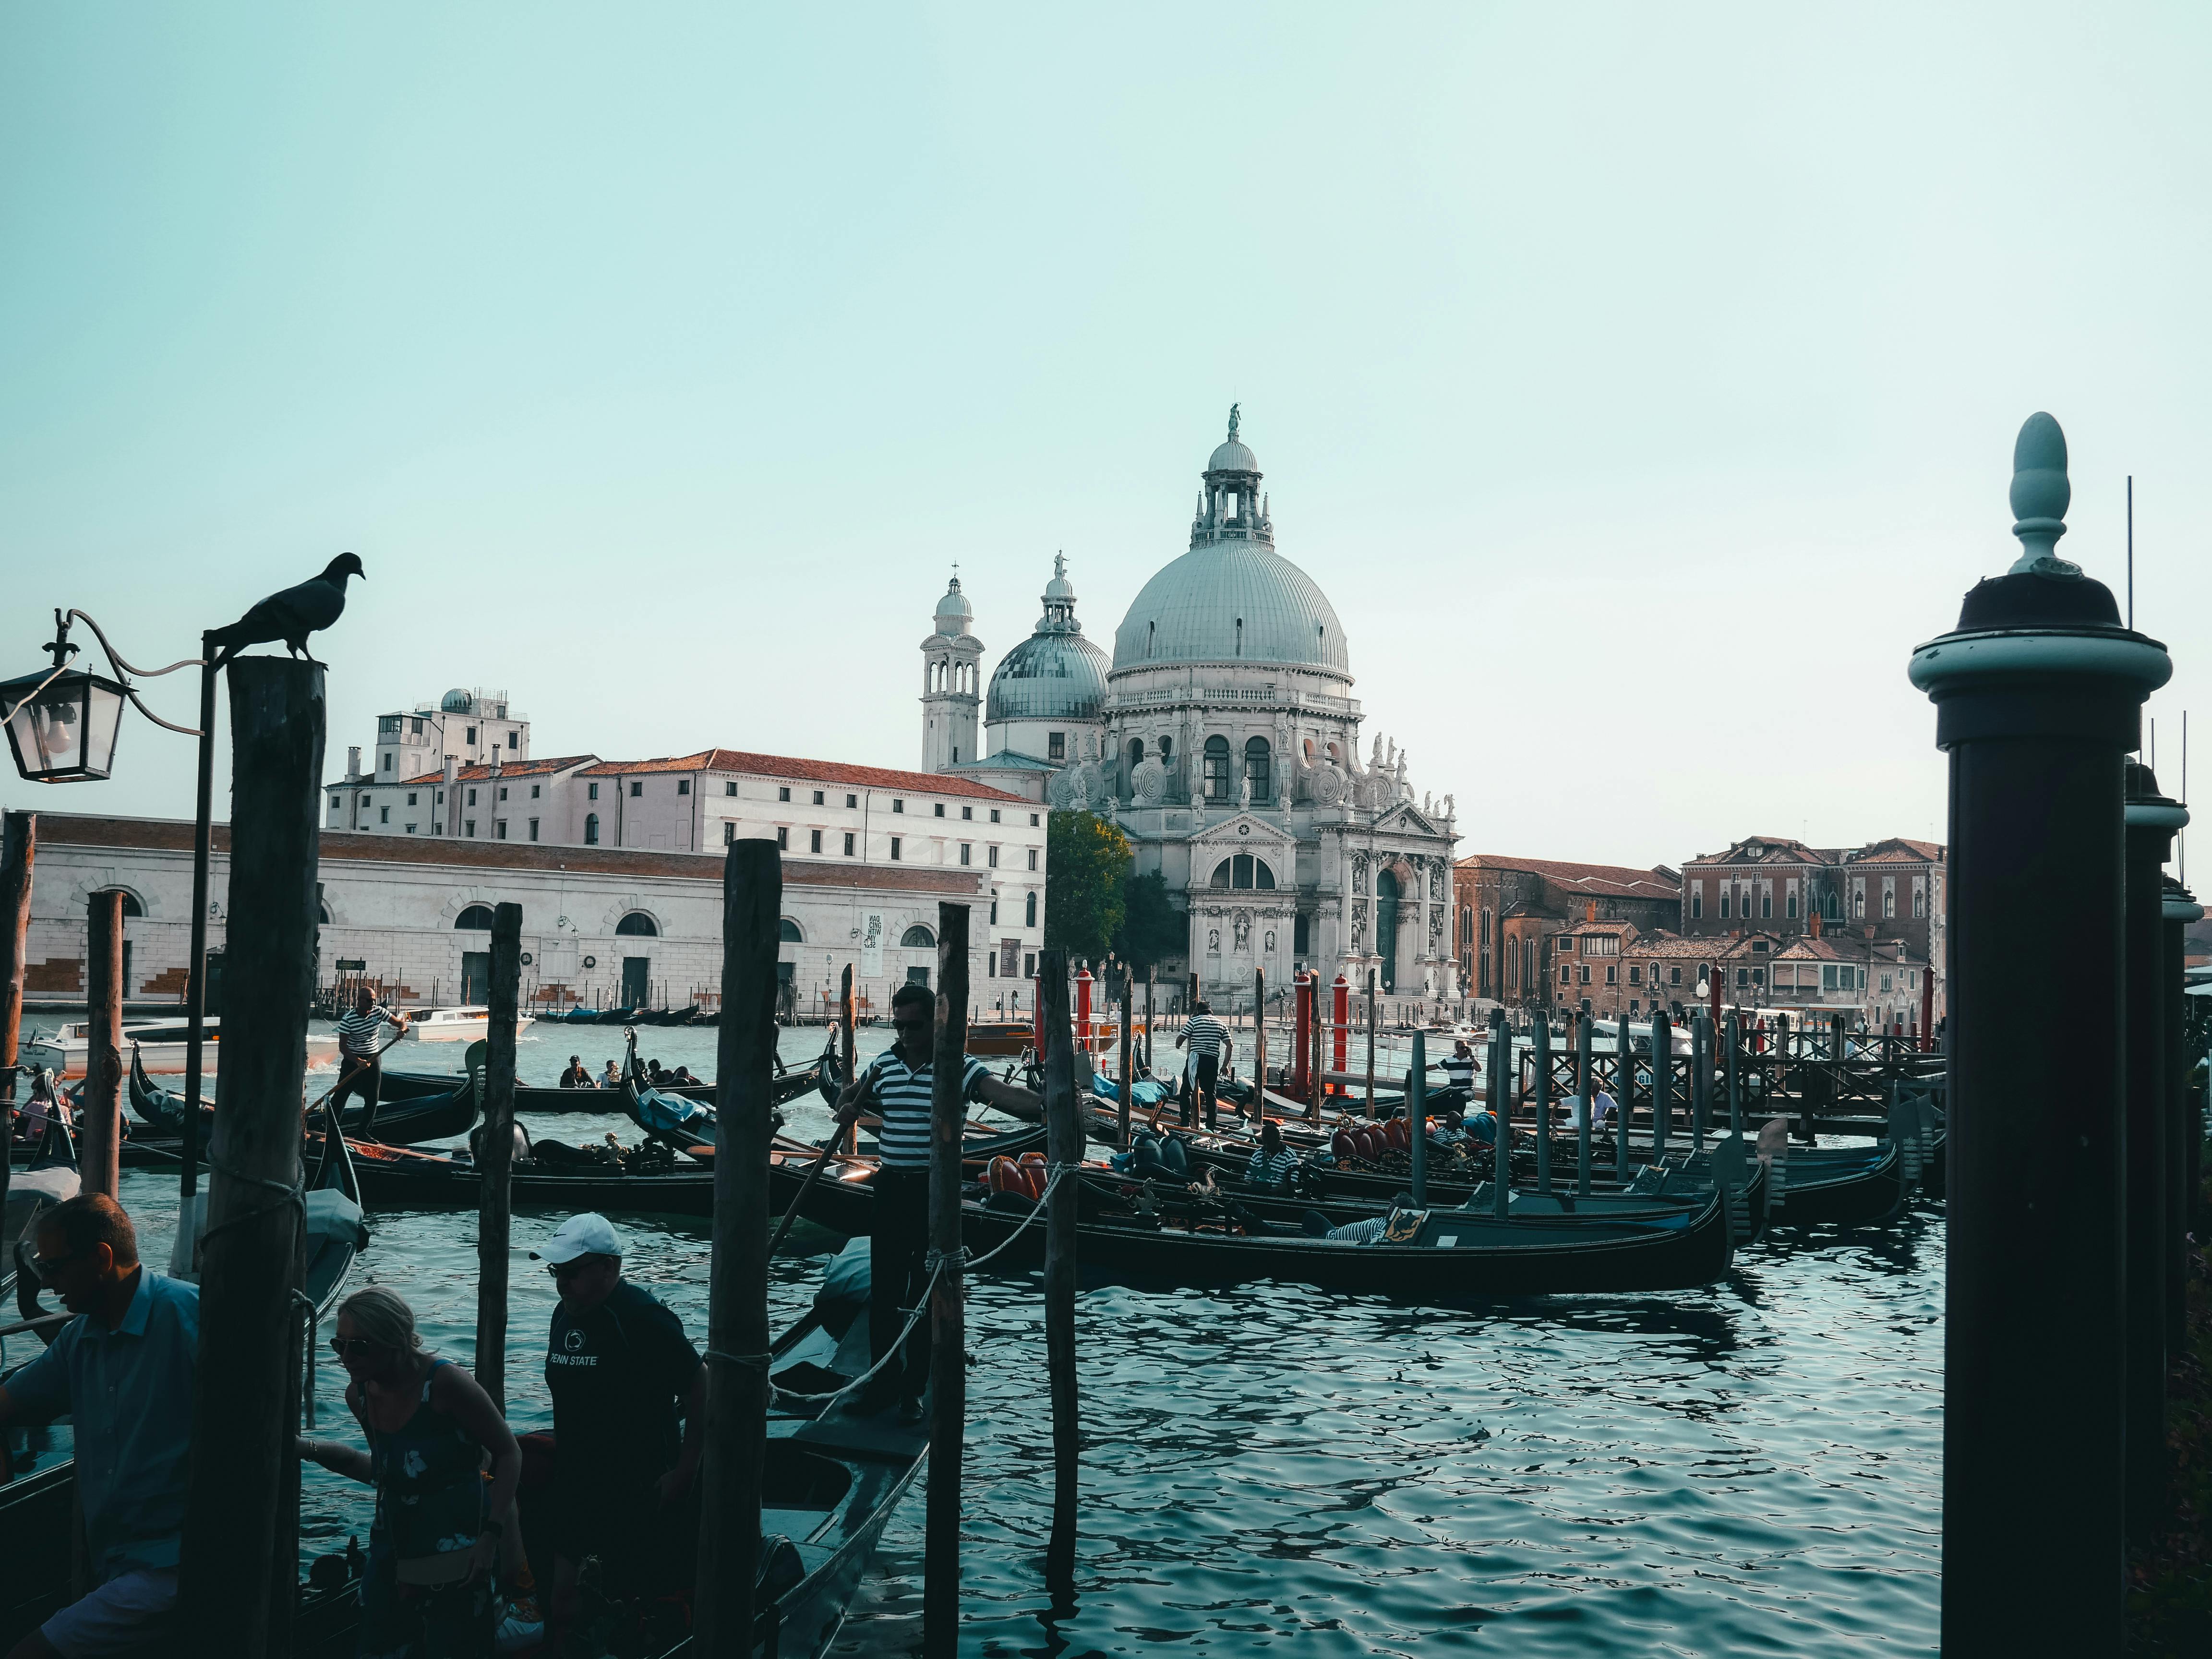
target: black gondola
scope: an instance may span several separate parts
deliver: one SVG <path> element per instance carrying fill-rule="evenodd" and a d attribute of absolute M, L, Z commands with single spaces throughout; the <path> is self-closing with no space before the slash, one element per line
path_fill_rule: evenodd
<path fill-rule="evenodd" d="M 476 1121 L 477 1107 L 471 1079 L 446 1078 L 439 1092 L 410 1097 L 397 1103 L 381 1095 L 372 1132 L 382 1140 L 398 1145 L 450 1138 L 467 1133 Z M 131 1109 L 157 1140 L 173 1140 L 181 1135 L 185 1114 L 183 1096 L 150 1084 L 134 1045 L 128 1092 Z M 344 1133 L 357 1134 L 370 1127 L 366 1105 L 349 1106 L 340 1117 Z M 213 1125 L 213 1107 L 204 1103 L 201 1109 L 201 1146 L 208 1145 Z"/>

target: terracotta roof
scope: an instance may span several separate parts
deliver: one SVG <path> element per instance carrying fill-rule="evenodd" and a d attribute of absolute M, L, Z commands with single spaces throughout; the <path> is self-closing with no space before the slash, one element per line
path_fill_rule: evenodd
<path fill-rule="evenodd" d="M 322 830 L 319 850 L 322 860 L 684 878 L 720 884 L 725 863 L 723 852 L 696 853 L 570 846 L 437 836 L 404 836 Z M 929 891 L 955 896 L 984 893 L 988 870 L 921 865 L 794 859 L 787 855 L 781 861 L 782 878 L 787 884 Z M 191 854 L 194 828 L 189 821 L 67 815 L 40 812 L 38 835 L 41 844 Z M 231 842 L 228 824 L 212 826 L 214 851 L 228 854 Z"/>
<path fill-rule="evenodd" d="M 1464 869 L 1499 869 L 1537 874 L 1578 896 L 1680 900 L 1680 878 L 1662 867 L 1642 869 L 1478 853 L 1457 861 L 1455 867 Z"/>
<path fill-rule="evenodd" d="M 538 776 L 565 770 L 593 762 L 597 757 L 589 754 L 502 763 L 498 774 L 501 778 Z M 373 775 L 356 780 L 339 778 L 324 787 L 331 789 L 383 787 L 422 787 L 428 784 L 443 784 L 442 770 L 423 772 L 404 778 Z M 456 769 L 455 781 L 485 781 L 494 775 L 487 764 L 473 763 Z"/>
<path fill-rule="evenodd" d="M 717 747 L 685 756 L 635 761 L 605 761 L 587 769 L 582 776 L 609 776 L 684 772 L 725 772 L 897 790 L 917 794 L 939 793 L 1027 805 L 1024 798 L 960 777 L 740 751 Z"/>
<path fill-rule="evenodd" d="M 1632 923 L 1624 921 L 1602 921 L 1572 923 L 1563 931 L 1577 936 L 1591 934 L 1638 935 L 1639 931 Z"/>
<path fill-rule="evenodd" d="M 1626 954 L 1665 957 L 1677 957 L 1717 960 L 1722 953 L 1713 940 L 1664 933 L 1657 933 L 1643 936 L 1632 944 Z"/>
<path fill-rule="evenodd" d="M 1791 837 L 1748 835 L 1720 853 L 1700 855 L 1690 861 L 1692 865 L 1787 863 L 1827 865 L 1840 861 L 1842 854 L 1838 850 L 1814 848 Z M 1757 845 L 1761 851 L 1755 856 L 1744 854 L 1744 848 Z"/>
<path fill-rule="evenodd" d="M 1862 851 L 1853 862 L 1943 862 L 1944 848 L 1939 844 L 1895 837 L 1875 843 Z"/>

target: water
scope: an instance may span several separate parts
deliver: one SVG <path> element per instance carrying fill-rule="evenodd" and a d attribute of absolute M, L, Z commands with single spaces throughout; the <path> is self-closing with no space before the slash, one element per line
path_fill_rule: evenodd
<path fill-rule="evenodd" d="M 973 1286 L 963 1564 L 965 1652 L 985 1656 L 1176 1648 L 1206 1653 L 1395 1654 L 1934 1654 L 1937 1643 L 1943 1233 L 1939 1212 L 1923 1212 L 1882 1232 L 1791 1234 L 1747 1249 L 1727 1283 L 1667 1297 L 1560 1298 L 1464 1314 L 1270 1285 L 1217 1293 L 1086 1289 L 1078 1308 L 1085 1444 L 1075 1611 L 1053 1619 L 1040 1565 L 1050 1520 L 1050 1438 L 1037 1280 L 987 1277 Z M 465 1360 L 474 1322 L 474 1217 L 385 1213 L 356 1274 L 398 1287 L 416 1306 L 432 1347 Z M 702 1224 L 617 1217 L 629 1241 L 625 1267 L 703 1335 L 709 1255 Z M 519 1426 L 547 1423 L 541 1348 L 554 1301 L 549 1278 L 523 1254 L 558 1218 L 517 1217 L 509 1384 Z M 883 1555 L 892 1582 L 875 1589 L 846 1644 L 878 1653 L 912 1632 L 923 1512 L 917 1493 L 892 1523 Z M 334 1548 L 368 1524 L 367 1492 L 310 1467 L 304 1491 L 306 1548 Z M 619 1052 L 618 1030 L 538 1028 L 523 1039 L 523 1079 L 550 1082 L 572 1051 L 594 1064 Z M 175 1216 L 173 1181 L 131 1170 L 122 1194 L 162 1252 Z M 822 1259 L 779 1258 L 769 1291 L 778 1328 L 804 1311 Z M 640 1032 L 644 1054 L 710 1072 L 714 1032 Z M 328 1368 L 321 1382 L 322 1434 L 354 1435 Z M 532 1127 L 574 1139 L 627 1121 L 563 1116 Z M 802 1103 L 793 1132 L 826 1133 L 818 1104 Z M 787 1033 L 787 1057 L 817 1052 L 819 1030 Z M 408 1069 L 430 1069 L 440 1045 L 409 1046 Z"/>

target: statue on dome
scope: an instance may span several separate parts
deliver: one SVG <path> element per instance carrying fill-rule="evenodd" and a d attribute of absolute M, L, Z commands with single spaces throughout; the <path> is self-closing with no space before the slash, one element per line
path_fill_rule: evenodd
<path fill-rule="evenodd" d="M 1241 417 L 1241 404 L 1233 403 L 1229 416 L 1227 434 L 1229 441 L 1233 442 L 1237 441 Z"/>

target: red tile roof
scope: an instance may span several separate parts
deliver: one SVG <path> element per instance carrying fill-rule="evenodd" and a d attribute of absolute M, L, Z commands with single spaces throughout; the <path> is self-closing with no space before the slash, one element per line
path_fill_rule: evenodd
<path fill-rule="evenodd" d="M 1024 804 L 1025 798 L 951 775 L 915 772 L 741 751 L 716 747 L 686 756 L 635 761 L 605 761 L 586 769 L 585 776 L 613 776 L 660 773 L 732 773 L 897 790 L 917 794 L 933 793 Z"/>
<path fill-rule="evenodd" d="M 1456 867 L 1501 869 L 1538 874 L 1577 895 L 1680 900 L 1680 878 L 1662 868 L 1641 869 L 1478 853 L 1457 861 Z"/>
<path fill-rule="evenodd" d="M 373 774 L 356 780 L 339 778 L 324 787 L 333 789 L 380 787 L 416 787 L 444 782 L 442 770 L 421 772 L 404 778 Z M 542 776 L 586 764 L 598 758 L 589 754 L 502 763 L 498 776 Z M 455 781 L 483 781 L 493 775 L 489 765 L 473 763 L 456 769 Z"/>

